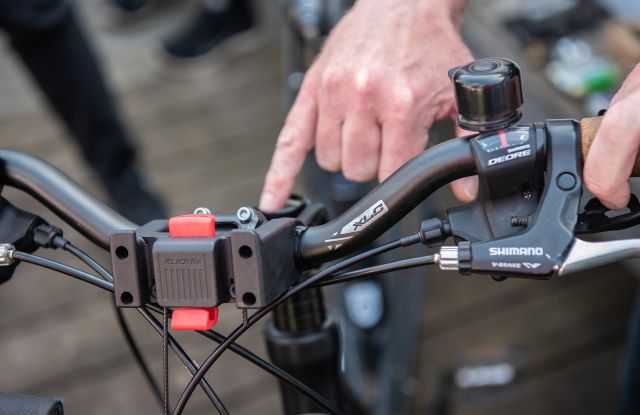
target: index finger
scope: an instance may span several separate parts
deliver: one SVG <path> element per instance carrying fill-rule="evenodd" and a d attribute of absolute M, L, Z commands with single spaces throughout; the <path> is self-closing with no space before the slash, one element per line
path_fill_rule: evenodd
<path fill-rule="evenodd" d="M 302 86 L 297 98 L 286 119 L 285 124 L 279 134 L 269 169 L 266 175 L 259 203 L 260 208 L 267 211 L 272 211 L 282 208 L 286 202 L 294 185 L 296 176 L 300 172 L 307 154 L 313 146 L 317 119 L 317 104 L 315 92 L 312 87 L 311 73 L 309 73 Z"/>

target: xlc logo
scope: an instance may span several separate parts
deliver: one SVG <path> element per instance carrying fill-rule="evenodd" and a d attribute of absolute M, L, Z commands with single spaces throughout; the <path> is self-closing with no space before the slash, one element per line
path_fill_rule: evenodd
<path fill-rule="evenodd" d="M 384 215 L 388 210 L 388 209 L 383 200 L 379 200 L 361 214 L 344 226 L 339 232 L 335 232 L 330 239 L 325 240 L 325 243 L 329 244 L 328 249 L 331 250 L 337 249 L 342 245 L 344 241 L 350 239 L 354 235 L 348 235 L 361 231 Z"/>
<path fill-rule="evenodd" d="M 491 166 L 504 163 L 505 162 L 517 159 L 526 157 L 531 155 L 531 148 L 526 150 L 520 151 L 502 156 L 491 159 L 488 162 L 488 166 Z"/>
<path fill-rule="evenodd" d="M 515 256 L 540 256 L 544 255 L 544 251 L 542 247 L 490 247 L 489 250 L 489 256 L 506 256 L 510 255 Z"/>
<path fill-rule="evenodd" d="M 342 229 L 341 234 L 357 232 L 365 228 L 388 210 L 386 206 L 382 200 L 380 200 L 370 208 L 365 211 L 361 216 L 355 219 L 347 225 Z"/>

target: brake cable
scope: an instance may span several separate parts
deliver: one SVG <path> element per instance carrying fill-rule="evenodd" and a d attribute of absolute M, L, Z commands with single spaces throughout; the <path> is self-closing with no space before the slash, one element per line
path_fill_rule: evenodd
<path fill-rule="evenodd" d="M 241 346 L 235 343 L 229 348 L 235 353 L 294 388 L 314 402 L 333 413 L 340 414 L 341 411 L 319 394 L 284 371 L 278 368 Z M 23 253 L 18 253 L 17 257 L 12 254 L 14 258 L 63 273 L 108 290 L 113 292 L 113 285 L 88 273 L 52 260 Z M 61 243 L 55 244 L 74 255 L 84 262 L 107 280 L 112 280 L 112 276 L 105 268 L 83 251 L 64 238 Z M 132 351 L 137 360 L 151 385 L 155 384 L 150 371 L 133 339 L 120 310 L 117 307 L 118 320 L 123 322 L 125 326 L 123 330 L 125 337 L 131 337 Z M 193 375 L 198 367 L 174 339 L 169 335 L 168 344 L 174 351 Z M 144 309 L 138 309 L 142 316 L 161 334 L 162 330 L 160 322 L 154 318 Z M 209 386 L 209 391 L 205 391 L 220 413 L 225 413 L 224 405 Z M 218 343 L 224 342 L 226 337 L 212 330 L 200 332 L 200 334 Z M 157 385 L 151 387 L 157 391 L 156 395 L 160 404 L 163 404 L 162 393 Z M 151 306 L 149 308 L 162 314 L 162 309 Z M 34 261 L 30 261 L 31 257 L 34 257 Z"/>
<path fill-rule="evenodd" d="M 381 274 L 408 269 L 430 265 L 435 265 L 435 255 L 428 255 L 418 257 L 400 260 L 384 264 L 377 265 L 360 269 L 336 274 L 321 281 L 313 285 L 315 287 L 319 287 L 348 282 Z"/>
<path fill-rule="evenodd" d="M 56 271 L 86 282 L 110 292 L 113 292 L 113 284 L 86 272 L 74 268 L 56 261 L 16 250 L 11 253 L 10 256 L 13 260 L 18 260 L 22 261 L 43 267 Z"/>
<path fill-rule="evenodd" d="M 257 322 L 268 314 L 276 307 L 295 294 L 332 275 L 349 267 L 372 257 L 394 249 L 406 246 L 401 239 L 398 239 L 356 255 L 324 269 L 302 282 L 292 287 L 265 307 L 260 309 L 248 318 L 245 324 L 240 325 L 230 333 L 226 340 L 217 347 L 208 357 L 203 363 L 198 371 L 189 382 L 183 391 L 174 409 L 173 415 L 181 415 L 191 395 L 194 391 L 198 381 L 203 378 L 206 373 L 222 354 L 234 342 L 251 327 Z M 417 238 L 413 243 L 420 242 Z"/>
<path fill-rule="evenodd" d="M 170 410 L 169 395 L 169 373 L 168 350 L 168 329 L 169 321 L 168 310 L 167 306 L 162 308 L 163 313 L 162 326 L 162 369 L 163 377 L 162 375 L 163 383 L 163 405 L 164 415 L 168 415 Z"/>

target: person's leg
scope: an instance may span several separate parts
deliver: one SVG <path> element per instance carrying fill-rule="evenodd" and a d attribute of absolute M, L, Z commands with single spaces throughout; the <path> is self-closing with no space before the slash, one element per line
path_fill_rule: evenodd
<path fill-rule="evenodd" d="M 84 156 L 101 177 L 115 175 L 134 160 L 135 153 L 116 111 L 114 103 L 105 84 L 96 59 L 70 7 L 57 20 L 47 27 L 36 28 L 32 26 L 8 27 L 11 44 L 31 73 L 53 108 L 63 121 L 79 145 Z"/>
<path fill-rule="evenodd" d="M 187 59 L 201 56 L 210 52 L 226 40 L 240 33 L 251 29 L 254 25 L 254 17 L 249 0 L 204 0 L 198 11 L 190 21 L 180 30 L 171 36 L 164 43 L 164 49 L 166 53 L 175 58 Z"/>
<path fill-rule="evenodd" d="M 635 415 L 640 414 L 640 290 L 636 298 L 636 303 L 630 323 L 626 352 L 623 361 L 621 372 L 619 415 Z"/>
<path fill-rule="evenodd" d="M 51 105 L 67 127 L 90 166 L 94 169 L 123 214 L 137 221 L 165 214 L 159 201 L 146 190 L 135 168 L 135 150 L 124 127 L 100 69 L 98 61 L 70 5 L 61 0 L 40 1 L 10 0 L 1 7 L 6 10 L 0 24 L 8 33 L 12 46 L 29 70 Z M 140 204 L 145 205 L 142 211 L 135 207 Z"/>

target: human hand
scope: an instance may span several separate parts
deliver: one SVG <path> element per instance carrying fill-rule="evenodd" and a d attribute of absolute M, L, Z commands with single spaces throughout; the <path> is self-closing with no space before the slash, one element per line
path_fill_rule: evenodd
<path fill-rule="evenodd" d="M 627 206 L 630 196 L 630 187 L 628 182 L 640 144 L 640 118 L 637 113 L 640 103 L 640 64 L 629 75 L 613 99 L 603 119 L 594 139 L 585 162 L 583 176 L 587 188 L 606 206 L 611 209 L 622 209 Z"/>
<path fill-rule="evenodd" d="M 287 199 L 308 152 L 314 147 L 318 164 L 327 171 L 342 171 L 346 178 L 355 181 L 367 181 L 377 177 L 382 181 L 408 160 L 424 150 L 428 139 L 428 130 L 435 120 L 455 115 L 454 95 L 447 74 L 450 68 L 467 63 L 474 59 L 458 34 L 464 0 L 360 0 L 339 23 L 329 37 L 322 52 L 307 73 L 297 98 L 288 115 L 279 136 L 260 200 L 260 208 L 267 210 L 282 208 Z M 454 192 L 461 199 L 467 201 L 475 198 L 475 188 L 472 179 L 454 183 Z"/>

